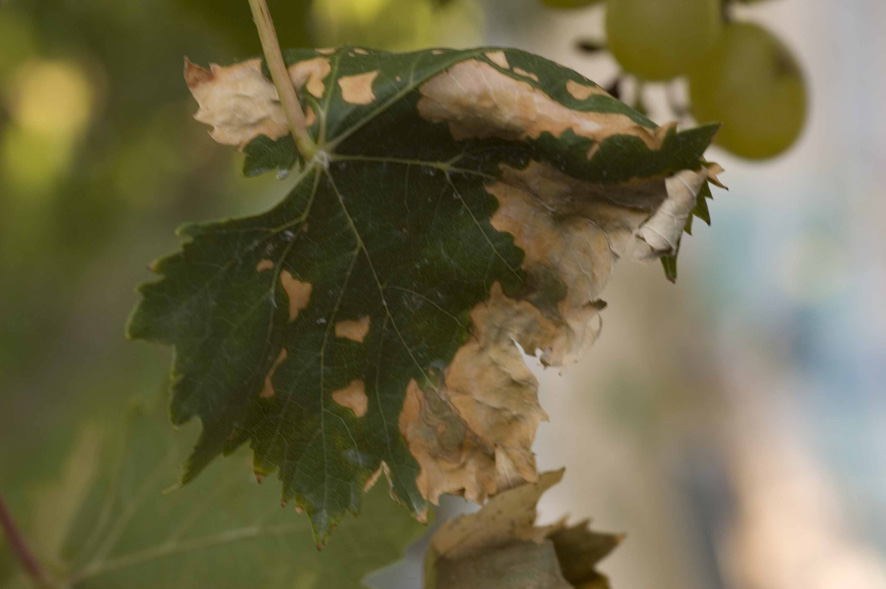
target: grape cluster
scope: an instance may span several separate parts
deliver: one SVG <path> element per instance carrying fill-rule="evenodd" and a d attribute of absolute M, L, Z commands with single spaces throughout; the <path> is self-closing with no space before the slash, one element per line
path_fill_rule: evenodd
<path fill-rule="evenodd" d="M 663 82 L 680 76 L 688 78 L 692 113 L 699 122 L 719 121 L 724 124 L 715 142 L 736 155 L 751 159 L 767 159 L 785 152 L 800 135 L 806 118 L 807 94 L 803 73 L 794 55 L 774 34 L 756 24 L 731 19 L 730 5 L 734 2 L 752 3 L 760 0 L 541 0 L 544 4 L 558 8 L 576 8 L 605 1 L 607 47 L 626 72 L 645 82 Z"/>

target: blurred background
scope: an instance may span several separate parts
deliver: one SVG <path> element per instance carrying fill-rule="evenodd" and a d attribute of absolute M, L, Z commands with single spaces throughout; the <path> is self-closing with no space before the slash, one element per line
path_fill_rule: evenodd
<path fill-rule="evenodd" d="M 886 589 L 886 297 L 886 131 L 885 6 L 876 0 L 773 0 L 734 7 L 734 19 L 761 24 L 780 38 L 800 63 L 808 94 L 808 115 L 800 139 L 778 157 L 753 162 L 714 147 L 708 157 L 723 164 L 729 192 L 715 191 L 712 229 L 698 222 L 683 242 L 678 283 L 669 284 L 658 267 L 622 261 L 607 291 L 603 335 L 586 359 L 563 373 L 539 370 L 542 403 L 554 425 L 542 424 L 536 445 L 542 469 L 567 467 L 565 482 L 548 493 L 541 507 L 544 520 L 592 517 L 598 529 L 628 533 L 628 538 L 602 566 L 616 589 Z M 0 0 L 0 489 L 27 531 L 57 505 L 35 502 L 34 489 L 58 478 L 67 452 L 87 422 L 116 419 L 134 396 L 148 398 L 162 390 L 171 352 L 163 347 L 125 342 L 122 331 L 147 263 L 178 248 L 174 230 L 180 223 L 261 211 L 286 193 L 287 184 L 269 176 L 247 181 L 239 176 L 240 156 L 216 145 L 191 117 L 196 109 L 180 74 L 184 54 L 197 63 L 228 63 L 261 52 L 245 0 L 165 0 L 114 2 L 107 0 Z M 563 63 L 610 88 L 620 67 L 608 53 L 577 50 L 578 41 L 605 42 L 604 6 L 559 11 L 534 0 L 269 0 L 283 46 L 327 46 L 345 42 L 398 50 L 435 46 L 504 45 L 528 50 Z M 674 96 L 686 103 L 686 81 L 640 85 L 625 78 L 623 88 L 661 124 L 673 117 Z M 419 566 L 416 560 L 377 586 L 417 587 Z M 0 538 L 0 586 L 14 574 Z"/>

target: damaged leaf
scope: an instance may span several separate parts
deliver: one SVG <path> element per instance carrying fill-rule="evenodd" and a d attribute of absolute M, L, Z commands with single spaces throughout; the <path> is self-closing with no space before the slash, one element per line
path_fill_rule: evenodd
<path fill-rule="evenodd" d="M 250 444 L 257 477 L 278 473 L 284 498 L 308 512 L 320 544 L 347 512 L 359 513 L 365 489 L 384 472 L 393 497 L 420 519 L 442 493 L 461 494 L 476 502 L 538 477 L 531 447 L 538 424 L 547 418 L 537 400 L 537 383 L 515 344 L 547 365 L 567 365 L 595 340 L 599 330 L 600 293 L 620 255 L 650 258 L 673 255 L 699 196 L 719 169 L 701 160 L 717 126 L 678 131 L 674 125 L 658 127 L 577 73 L 525 52 L 504 49 L 432 50 L 404 55 L 344 46 L 333 50 L 288 52 L 287 63 L 320 154 L 303 162 L 296 152 L 273 87 L 260 60 L 207 69 L 188 63 L 185 77 L 200 106 L 195 118 L 212 126 L 212 137 L 245 152 L 246 174 L 294 168 L 291 193 L 269 212 L 247 218 L 185 226 L 183 251 L 151 265 L 161 280 L 140 287 L 143 298 L 129 322 L 129 337 L 175 345 L 171 415 L 177 425 L 198 417 L 204 430 L 184 470 L 187 483 L 217 456 Z"/>
<path fill-rule="evenodd" d="M 571 526 L 566 525 L 566 518 L 553 525 L 541 527 L 535 525 L 537 504 L 542 494 L 562 479 L 563 470 L 541 474 L 537 483 L 527 483 L 504 492 L 489 501 L 479 512 L 446 521 L 434 535 L 425 556 L 425 589 L 455 589 L 488 588 L 609 589 L 607 578 L 596 571 L 596 565 L 621 543 L 622 536 L 592 532 L 587 520 Z"/>

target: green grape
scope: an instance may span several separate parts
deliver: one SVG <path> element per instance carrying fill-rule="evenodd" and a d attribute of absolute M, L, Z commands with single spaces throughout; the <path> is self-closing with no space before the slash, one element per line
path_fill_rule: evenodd
<path fill-rule="evenodd" d="M 645 80 L 663 80 L 687 73 L 715 44 L 722 30 L 721 5 L 720 0 L 609 0 L 607 4 L 606 27 L 609 49 L 625 70 Z"/>
<path fill-rule="evenodd" d="M 584 7 L 592 4 L 599 3 L 600 0 L 541 0 L 541 2 L 547 6 L 560 9 L 568 9 Z"/>
<path fill-rule="evenodd" d="M 801 132 L 806 118 L 807 100 L 804 78 L 801 69 L 791 53 L 773 34 L 755 24 L 741 23 L 727 27 L 719 44 L 690 76 L 690 94 L 694 115 L 700 122 L 719 121 L 724 124 L 715 141 L 724 148 L 740 156 L 751 159 L 764 159 L 776 156 L 792 145 Z"/>

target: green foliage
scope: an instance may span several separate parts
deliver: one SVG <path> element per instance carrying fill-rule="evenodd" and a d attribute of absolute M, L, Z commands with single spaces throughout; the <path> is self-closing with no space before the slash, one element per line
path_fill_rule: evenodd
<path fill-rule="evenodd" d="M 601 0 L 541 0 L 542 3 L 550 7 L 560 9 L 570 9 L 587 7 L 594 4 L 598 4 Z"/>
<path fill-rule="evenodd" d="M 365 516 L 343 522 L 337 536 L 341 541 L 321 552 L 314 546 L 307 517 L 279 509 L 272 488 L 260 487 L 241 465 L 248 457 L 242 453 L 210 470 L 194 486 L 168 491 L 187 446 L 187 437 L 170 431 L 163 412 L 134 404 L 120 428 L 87 427 L 73 446 L 57 482 L 34 494 L 35 519 L 23 527 L 30 543 L 57 585 L 69 587 L 243 587 L 247 586 L 312 587 L 356 587 L 366 574 L 399 558 L 406 546 L 424 529 L 390 501 L 383 484 L 368 494 Z M 28 586 L 23 576 L 9 580 L 10 587 Z"/>
<path fill-rule="evenodd" d="M 179 4 L 191 19 L 206 24 L 207 28 L 222 36 L 232 44 L 235 54 L 241 57 L 260 54 L 261 47 L 251 22 L 251 17 L 248 3 L 243 0 L 179 0 Z M 286 24 L 280 27 L 278 34 L 280 42 L 288 46 L 298 46 L 311 45 L 315 39 L 311 37 L 310 25 L 310 16 L 313 0 L 269 0 L 268 5 L 276 21 Z"/>
<path fill-rule="evenodd" d="M 499 203 L 487 189 L 506 169 L 525 170 L 536 161 L 594 191 L 629 191 L 646 183 L 663 191 L 665 178 L 680 170 L 697 170 L 716 126 L 689 130 L 660 129 L 571 70 L 519 51 L 488 49 L 395 54 L 344 47 L 329 56 L 311 51 L 288 52 L 289 64 L 331 62 L 321 93 L 301 92 L 305 109 L 317 115 L 310 129 L 324 157 L 301 163 L 290 194 L 272 210 L 253 217 L 183 227 L 184 250 L 151 266 L 163 279 L 140 287 L 144 298 L 129 322 L 128 336 L 176 345 L 171 416 L 177 425 L 199 417 L 204 429 L 187 465 L 183 480 L 190 481 L 216 457 L 247 443 L 253 448 L 256 474 L 280 473 L 285 501 L 293 500 L 310 515 L 318 543 L 322 543 L 347 512 L 360 512 L 364 483 L 386 463 L 394 495 L 414 514 L 424 513 L 427 498 L 415 483 L 421 469 L 404 440 L 403 401 L 411 381 L 423 390 L 437 390 L 456 352 L 473 338 L 471 311 L 489 298 L 493 284 L 500 284 L 506 296 L 530 303 L 549 316 L 557 318 L 567 285 L 553 268 L 527 271 L 513 236 L 490 224 Z M 509 119 L 494 129 L 495 104 L 488 113 L 463 115 L 477 118 L 476 136 L 454 137 L 452 127 L 421 112 L 422 85 L 458 63 L 485 69 L 484 84 L 516 81 L 528 96 L 539 90 L 574 128 L 590 117 L 620 122 L 590 138 L 568 130 L 522 137 L 507 129 L 520 119 Z M 248 174 L 288 165 L 298 159 L 284 130 L 276 141 L 260 136 L 246 146 Z M 569 89 L 569 81 L 590 93 L 578 99 Z M 347 98 L 344 83 L 364 80 Z M 474 108 L 471 96 L 461 108 Z"/>
<path fill-rule="evenodd" d="M 405 51 L 447 44 L 458 44 L 471 45 L 482 36 L 483 13 L 476 0 L 314 0 L 310 23 L 311 32 L 316 37 L 323 39 L 323 47 L 344 44 L 362 45 L 391 50 Z M 282 20 L 271 5 L 271 11 L 279 28 L 284 28 L 287 21 Z M 281 39 L 283 47 L 293 47 Z"/>

